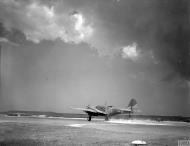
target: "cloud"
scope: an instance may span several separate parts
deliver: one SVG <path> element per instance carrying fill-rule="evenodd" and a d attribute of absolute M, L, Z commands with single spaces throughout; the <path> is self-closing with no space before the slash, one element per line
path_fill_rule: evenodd
<path fill-rule="evenodd" d="M 18 46 L 19 44 L 16 43 L 11 41 L 6 38 L 2 37 L 0 37 L 0 43 L 7 43 L 14 46 Z"/>
<path fill-rule="evenodd" d="M 72 15 L 75 19 L 75 27 L 74 27 L 77 32 L 79 33 L 79 37 L 78 38 L 79 40 L 83 40 L 83 39 L 92 35 L 93 31 L 92 27 L 88 26 L 90 25 L 86 26 L 85 25 L 85 19 L 82 14 L 78 13 L 76 13 Z"/>
<path fill-rule="evenodd" d="M 10 41 L 6 38 L 4 38 L 0 37 L 0 42 L 5 42 L 6 43 Z"/>
<path fill-rule="evenodd" d="M 139 58 L 139 51 L 137 49 L 137 43 L 133 43 L 133 44 L 126 46 L 122 48 L 122 57 L 126 59 L 128 58 L 134 61 L 137 60 L 138 56 Z"/>
<path fill-rule="evenodd" d="M 90 25 L 86 23 L 85 17 L 80 13 L 78 12 L 72 15 L 69 14 L 70 12 L 59 13 L 55 10 L 57 6 L 53 5 L 49 6 L 41 2 L 37 1 L 29 1 L 28 3 L 24 1 L 16 1 L 12 0 L 4 1 L 4 0 L 0 2 L 0 12 L 1 12 L 0 16 L 0 20 L 4 20 L 3 21 L 4 24 L 7 29 L 16 28 L 22 31 L 25 35 L 27 40 L 33 41 L 34 43 L 38 43 L 43 40 L 51 40 L 60 39 L 64 41 L 65 42 L 72 42 L 77 43 L 84 42 L 92 35 L 93 29 Z"/>
<path fill-rule="evenodd" d="M 134 61 L 140 58 L 156 64 L 168 64 L 174 72 L 178 73 L 181 77 L 189 80 L 190 78 L 189 27 L 189 0 L 177 0 L 159 1 L 155 0 L 147 1 L 131 0 L 119 1 L 116 5 L 116 1 L 103 1 L 95 0 L 91 1 L 87 0 L 77 0 L 51 1 L 51 2 L 36 0 L 31 0 L 27 1 L 21 0 L 0 0 L 0 20 L 8 30 L 15 28 L 23 32 L 28 40 L 38 43 L 43 40 L 51 40 L 60 39 L 65 42 L 70 43 L 79 43 L 83 42 L 87 43 L 98 52 L 99 56 L 115 56 L 121 53 L 121 47 L 122 49 L 122 53 L 121 57 L 125 59 L 127 58 Z M 139 48 L 131 47 L 131 42 L 136 42 Z M 155 56 L 147 58 L 147 57 L 150 52 Z"/>

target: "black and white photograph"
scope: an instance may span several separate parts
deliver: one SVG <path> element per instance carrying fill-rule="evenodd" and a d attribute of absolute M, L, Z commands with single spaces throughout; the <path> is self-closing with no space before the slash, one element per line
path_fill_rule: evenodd
<path fill-rule="evenodd" d="M 0 0 L 0 146 L 190 146 L 190 0 Z"/>

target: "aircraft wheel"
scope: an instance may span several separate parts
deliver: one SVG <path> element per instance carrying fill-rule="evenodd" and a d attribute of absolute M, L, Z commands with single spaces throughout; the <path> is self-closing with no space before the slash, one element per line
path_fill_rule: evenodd
<path fill-rule="evenodd" d="M 91 121 L 91 116 L 88 116 L 87 120 L 90 121 Z"/>
<path fill-rule="evenodd" d="M 107 116 L 105 116 L 105 121 L 108 121 L 109 119 L 109 117 Z"/>

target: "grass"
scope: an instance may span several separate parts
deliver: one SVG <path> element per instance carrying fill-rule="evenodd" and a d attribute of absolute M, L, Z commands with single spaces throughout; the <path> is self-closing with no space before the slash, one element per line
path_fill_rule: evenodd
<path fill-rule="evenodd" d="M 169 146 L 177 145 L 177 140 L 183 138 L 186 136 L 190 135 L 190 129 L 187 127 L 158 126 L 153 126 L 131 125 L 121 125 L 123 124 L 115 125 L 109 124 L 102 121 L 93 121 L 90 123 L 84 120 L 76 120 L 50 119 L 28 118 L 4 117 L 0 117 L 0 146 L 76 146 L 74 145 L 83 146 L 113 146 L 111 145 L 120 146 L 129 146 L 132 140 L 141 139 L 149 142 L 149 146 L 166 146 L 166 144 Z M 67 125 L 76 123 L 85 124 L 87 125 L 81 128 L 67 126 Z M 187 137 L 188 140 L 190 137 Z"/>

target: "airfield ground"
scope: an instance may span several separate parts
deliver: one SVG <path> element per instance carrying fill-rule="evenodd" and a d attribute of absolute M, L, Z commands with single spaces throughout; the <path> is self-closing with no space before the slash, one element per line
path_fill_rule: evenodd
<path fill-rule="evenodd" d="M 130 146 L 131 141 L 139 139 L 144 140 L 148 143 L 148 146 L 177 146 L 180 139 L 190 139 L 190 126 L 182 126 L 160 125 L 152 125 L 130 124 L 124 124 L 120 123 L 106 122 L 102 120 L 97 120 L 93 119 L 90 123 L 84 119 L 71 119 L 67 118 L 63 119 L 38 118 L 26 117 L 0 117 L 0 146 L 61 146 L 68 145 L 72 146 L 77 145 L 93 146 L 97 145 L 106 146 L 111 145 Z"/>

